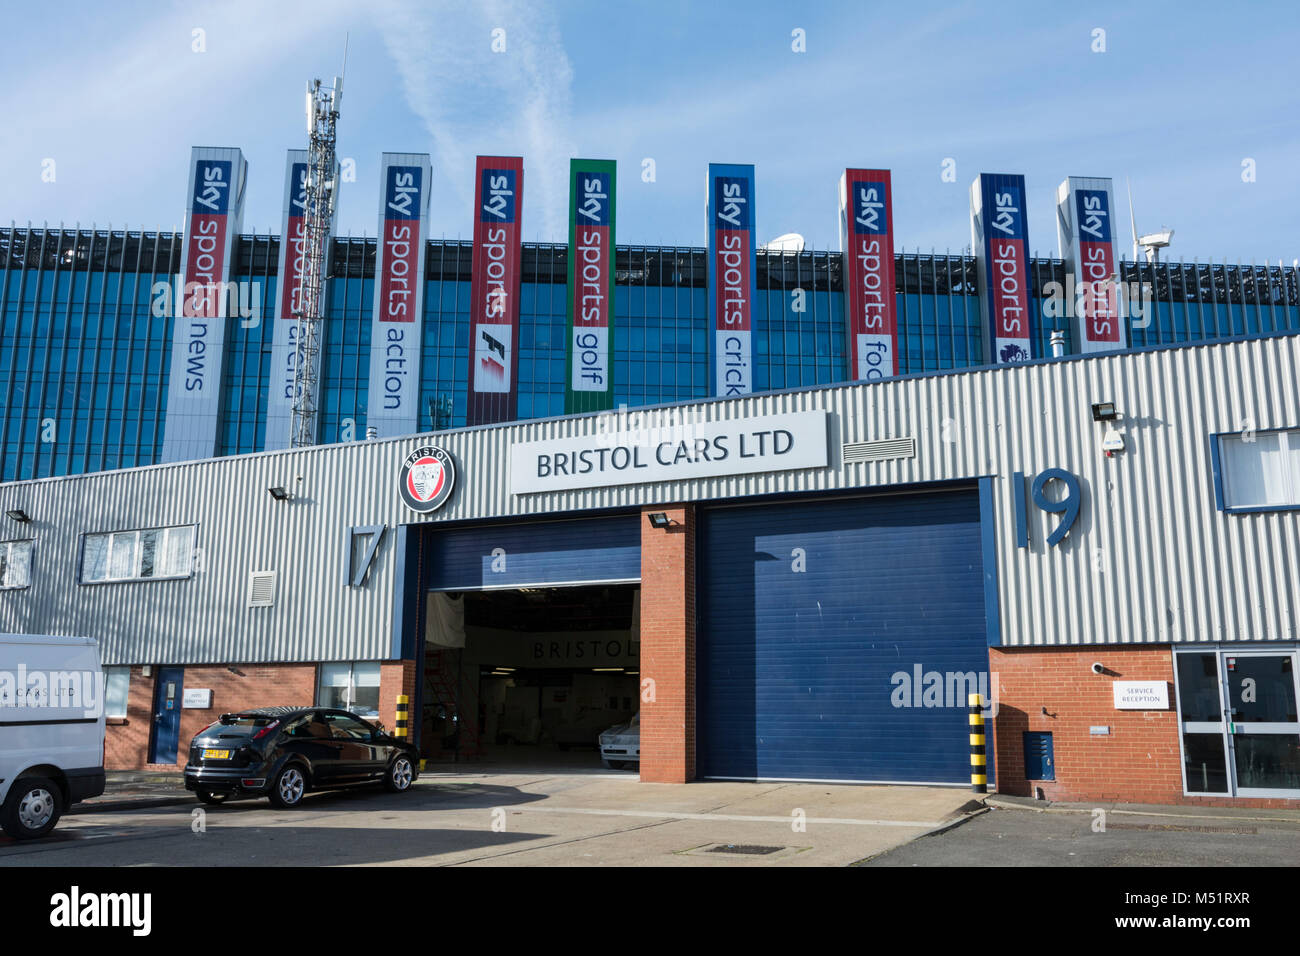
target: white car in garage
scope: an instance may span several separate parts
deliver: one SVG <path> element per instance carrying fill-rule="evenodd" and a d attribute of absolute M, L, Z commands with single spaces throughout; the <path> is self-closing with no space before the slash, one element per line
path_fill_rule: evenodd
<path fill-rule="evenodd" d="M 629 721 L 612 726 L 599 735 L 599 744 L 602 761 L 607 768 L 615 770 L 622 770 L 629 764 L 639 764 L 639 712 Z"/>

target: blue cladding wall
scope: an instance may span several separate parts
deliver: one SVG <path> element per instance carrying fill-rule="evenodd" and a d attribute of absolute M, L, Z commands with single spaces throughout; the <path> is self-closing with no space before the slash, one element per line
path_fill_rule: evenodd
<path fill-rule="evenodd" d="M 969 491 L 718 509 L 702 513 L 698 548 L 697 701 L 698 769 L 701 776 L 953 783 L 969 783 L 968 711 L 966 680 L 988 672 L 978 493 Z M 892 679 L 898 672 L 912 679 L 918 664 L 922 674 L 942 673 L 946 706 L 923 706 L 922 687 L 904 688 Z M 804 571 L 795 570 L 801 548 Z"/>

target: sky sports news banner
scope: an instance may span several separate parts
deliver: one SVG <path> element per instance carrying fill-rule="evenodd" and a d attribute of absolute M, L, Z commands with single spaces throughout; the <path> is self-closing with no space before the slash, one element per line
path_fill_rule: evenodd
<path fill-rule="evenodd" d="M 476 164 L 473 256 L 471 302 L 471 334 L 467 424 L 472 426 L 514 420 L 517 416 L 516 348 L 518 339 L 522 233 L 523 161 L 518 157 L 478 157 Z"/>
<path fill-rule="evenodd" d="M 419 431 L 419 397 L 424 266 L 424 239 L 427 233 L 431 164 L 428 154 L 383 153 L 381 160 L 381 187 L 379 225 L 379 244 L 372 323 L 368 400 L 366 426 L 376 428 L 380 439 L 408 435 Z"/>
<path fill-rule="evenodd" d="M 1032 358 L 1032 317 L 1029 290 L 1029 271 L 1024 176 L 986 173 L 978 175 L 971 188 L 972 245 L 977 264 L 981 302 L 985 363 L 991 365 L 1023 362 Z"/>
<path fill-rule="evenodd" d="M 1110 178 L 1091 178 L 1070 176 L 1058 188 L 1058 242 L 1061 254 L 1067 265 L 1067 290 L 1074 290 L 1076 304 L 1073 310 L 1076 350 L 1085 354 L 1100 351 L 1127 348 L 1127 330 L 1121 322 L 1117 282 L 1117 259 L 1114 241 L 1112 182 Z"/>
<path fill-rule="evenodd" d="M 569 251 L 568 260 L 568 300 L 569 334 L 567 344 L 568 383 L 565 392 L 565 414 L 612 409 L 613 405 L 612 368 L 611 360 L 614 310 L 615 247 L 616 162 L 612 160 L 571 159 L 570 165 Z"/>
<path fill-rule="evenodd" d="M 226 317 L 229 301 L 228 287 L 234 239 L 239 234 L 248 166 L 238 148 L 194 147 L 192 152 L 186 201 L 185 232 L 182 248 L 181 286 L 177 291 L 167 407 L 167 425 L 160 459 L 165 463 L 210 457 L 216 453 L 221 388 L 224 368 Z"/>
<path fill-rule="evenodd" d="M 710 394 L 721 398 L 749 394 L 753 389 L 751 326 L 756 277 L 756 256 L 754 198 L 754 165 L 709 164 L 707 191 L 707 217 L 709 320 L 713 341 L 713 358 L 710 368 Z"/>
<path fill-rule="evenodd" d="M 894 376 L 898 371 L 896 321 L 895 272 L 890 171 L 886 170 L 847 169 L 840 179 L 841 246 L 844 250 L 844 278 L 847 349 L 850 364 L 849 375 L 852 380 L 871 381 Z"/>

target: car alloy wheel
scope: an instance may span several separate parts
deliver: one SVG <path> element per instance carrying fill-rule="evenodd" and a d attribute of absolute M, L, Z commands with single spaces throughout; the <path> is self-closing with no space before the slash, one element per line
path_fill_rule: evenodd
<path fill-rule="evenodd" d="M 54 794 L 42 787 L 36 787 L 25 793 L 20 800 L 18 806 L 18 820 L 23 827 L 31 831 L 39 831 L 47 825 L 55 812 L 56 804 Z"/>
<path fill-rule="evenodd" d="M 410 760 L 404 756 L 399 756 L 394 761 L 390 769 L 389 779 L 393 790 L 400 792 L 407 790 L 411 785 L 413 777 L 413 770 Z"/>
<path fill-rule="evenodd" d="M 287 806 L 296 805 L 302 798 L 305 787 L 305 781 L 300 770 L 291 766 L 281 773 L 276 784 L 279 797 L 282 803 Z"/>

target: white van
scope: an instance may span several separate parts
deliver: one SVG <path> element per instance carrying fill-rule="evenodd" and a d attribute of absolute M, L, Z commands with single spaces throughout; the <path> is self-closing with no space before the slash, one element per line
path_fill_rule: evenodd
<path fill-rule="evenodd" d="M 97 642 L 91 638 L 0 634 L 0 827 L 13 839 L 39 838 L 50 832 L 69 805 L 104 792 L 103 750 L 105 727 L 104 687 Z"/>

